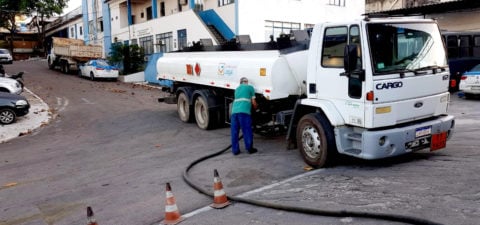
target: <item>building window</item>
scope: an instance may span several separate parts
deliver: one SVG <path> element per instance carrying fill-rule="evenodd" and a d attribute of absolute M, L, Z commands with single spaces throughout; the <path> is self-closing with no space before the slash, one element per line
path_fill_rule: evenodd
<path fill-rule="evenodd" d="M 152 7 L 150 6 L 151 7 L 147 7 L 146 10 L 147 20 L 151 20 L 153 18 Z"/>
<path fill-rule="evenodd" d="M 231 4 L 235 3 L 235 1 L 233 0 L 218 0 L 218 7 Z"/>
<path fill-rule="evenodd" d="M 104 28 L 103 27 L 103 18 L 101 17 L 97 19 L 99 20 L 98 21 L 97 26 L 99 30 L 97 31 L 99 32 L 103 32 Z"/>
<path fill-rule="evenodd" d="M 83 29 L 81 25 L 79 28 L 79 35 L 83 35 Z"/>
<path fill-rule="evenodd" d="M 165 12 L 165 2 L 162 1 L 160 4 L 160 16 L 162 17 L 166 15 Z"/>
<path fill-rule="evenodd" d="M 70 36 L 71 38 L 75 38 L 75 29 L 76 28 L 72 27 L 70 29 Z"/>
<path fill-rule="evenodd" d="M 168 32 L 168 33 L 157 34 L 156 37 L 156 42 L 155 44 L 156 48 L 156 52 L 163 52 L 163 53 L 172 51 L 173 49 L 173 34 L 172 32 Z"/>
<path fill-rule="evenodd" d="M 315 24 L 306 24 L 308 23 L 304 24 L 304 29 L 310 29 L 314 28 Z"/>
<path fill-rule="evenodd" d="M 300 23 L 287 22 L 275 21 L 267 21 L 269 20 L 265 21 L 265 41 L 269 41 L 272 34 L 274 39 L 278 37 L 282 34 L 289 34 L 293 30 L 300 30 Z"/>
<path fill-rule="evenodd" d="M 131 39 L 131 45 L 138 45 L 138 43 L 137 39 Z"/>
<path fill-rule="evenodd" d="M 346 0 L 329 0 L 328 6 L 329 5 L 338 6 L 345 7 L 346 4 Z"/>
<path fill-rule="evenodd" d="M 88 32 L 89 34 L 93 34 L 94 26 L 94 21 L 92 20 L 88 22 L 88 26 L 89 30 Z"/>
<path fill-rule="evenodd" d="M 151 34 L 150 36 L 139 38 L 140 46 L 141 47 L 144 49 L 145 55 L 149 55 L 153 53 L 154 52 L 153 43 L 153 37 Z"/>

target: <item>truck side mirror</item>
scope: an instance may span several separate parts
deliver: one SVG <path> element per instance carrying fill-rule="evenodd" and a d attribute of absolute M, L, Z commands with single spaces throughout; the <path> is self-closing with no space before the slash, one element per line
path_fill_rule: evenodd
<path fill-rule="evenodd" d="M 351 45 L 346 45 L 344 49 L 344 65 L 345 73 L 349 74 L 350 73 L 356 69 L 357 61 L 357 45 L 353 44 L 349 44 Z"/>

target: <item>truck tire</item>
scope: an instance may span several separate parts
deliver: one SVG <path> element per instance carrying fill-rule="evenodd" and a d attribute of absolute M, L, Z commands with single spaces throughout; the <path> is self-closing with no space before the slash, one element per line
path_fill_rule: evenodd
<path fill-rule="evenodd" d="M 48 68 L 51 70 L 53 70 L 55 66 L 53 60 L 50 58 L 48 58 Z"/>
<path fill-rule="evenodd" d="M 189 101 L 187 95 L 183 92 L 182 92 L 178 95 L 177 102 L 177 110 L 180 120 L 186 123 L 193 122 L 194 117 L 193 116 L 193 108 L 190 106 Z"/>
<path fill-rule="evenodd" d="M 333 158 L 337 153 L 334 136 L 333 129 L 326 117 L 318 113 L 311 113 L 302 117 L 299 122 L 296 133 L 297 139 L 297 145 L 305 162 L 309 165 L 315 168 L 319 168 L 329 166 L 332 164 Z"/>
<path fill-rule="evenodd" d="M 70 65 L 67 61 L 65 64 L 65 72 L 63 73 L 67 74 L 70 74 L 71 72 Z"/>
<path fill-rule="evenodd" d="M 196 122 L 198 127 L 205 130 L 213 129 L 216 125 L 216 117 L 217 119 L 216 113 L 212 110 L 211 112 L 209 109 L 208 103 L 206 99 L 202 96 L 200 96 L 195 100 L 194 109 L 195 116 Z"/>
<path fill-rule="evenodd" d="M 66 61 L 62 60 L 60 64 L 61 69 L 60 69 L 62 73 L 66 73 Z"/>

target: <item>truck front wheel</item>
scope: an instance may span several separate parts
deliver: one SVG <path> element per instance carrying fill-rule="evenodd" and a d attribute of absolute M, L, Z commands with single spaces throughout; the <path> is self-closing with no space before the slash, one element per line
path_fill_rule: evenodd
<path fill-rule="evenodd" d="M 336 147 L 335 145 L 333 129 L 326 118 L 322 115 L 317 113 L 312 113 L 306 115 L 301 118 L 298 125 L 296 134 L 297 138 L 297 144 L 304 160 L 307 164 L 315 168 L 325 167 L 331 164 L 332 158 L 336 153 Z"/>
<path fill-rule="evenodd" d="M 193 121 L 193 117 L 192 108 L 189 103 L 187 95 L 183 92 L 182 92 L 178 95 L 177 102 L 177 110 L 180 120 L 186 123 L 191 122 Z"/>

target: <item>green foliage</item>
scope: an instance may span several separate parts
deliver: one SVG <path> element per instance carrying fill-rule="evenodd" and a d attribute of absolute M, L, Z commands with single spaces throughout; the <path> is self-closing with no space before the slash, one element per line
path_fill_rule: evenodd
<path fill-rule="evenodd" d="M 145 66 L 144 55 L 145 57 L 144 49 L 137 45 L 125 45 L 121 43 L 112 44 L 110 53 L 108 57 L 108 61 L 114 65 L 118 66 L 119 68 L 123 68 L 121 74 L 129 74 L 139 72 L 145 70 Z"/>
<path fill-rule="evenodd" d="M 131 45 L 129 49 L 130 60 L 130 64 L 131 72 L 133 73 L 143 71 L 145 68 L 145 62 L 144 58 L 145 56 L 144 49 L 141 47 L 137 45 Z"/>
<path fill-rule="evenodd" d="M 63 10 L 67 5 L 68 0 L 37 0 L 33 1 L 29 1 L 28 8 L 30 9 L 29 11 L 40 17 L 45 18 L 49 18 L 54 15 L 56 14 L 60 14 L 64 11 Z"/>
<path fill-rule="evenodd" d="M 10 32 L 11 39 L 13 40 L 13 38 L 14 34 L 17 29 L 16 20 L 15 16 L 23 14 L 27 15 L 29 9 L 28 5 L 32 3 L 31 2 L 27 0 L 0 0 L 0 26 L 6 29 Z M 10 42 L 10 51 L 13 52 L 13 42 Z"/>
<path fill-rule="evenodd" d="M 15 16 L 20 15 L 37 16 L 38 25 L 39 41 L 43 43 L 44 42 L 45 32 L 44 30 L 40 31 L 39 25 L 43 23 L 45 19 L 50 17 L 56 14 L 61 14 L 63 10 L 67 5 L 68 0 L 4 0 L 0 0 L 0 26 L 8 30 L 13 40 L 14 33 L 17 31 L 16 19 Z M 13 47 L 13 43 L 10 43 L 11 51 Z"/>

